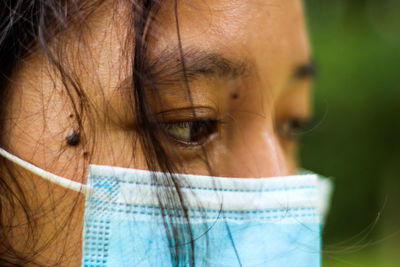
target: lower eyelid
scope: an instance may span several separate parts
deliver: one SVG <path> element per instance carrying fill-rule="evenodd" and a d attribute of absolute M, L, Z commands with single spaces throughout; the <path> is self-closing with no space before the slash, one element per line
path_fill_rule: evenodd
<path fill-rule="evenodd" d="M 194 123 L 198 123 L 211 124 L 209 125 L 200 125 L 201 128 L 204 132 L 204 136 L 199 136 L 199 141 L 190 141 L 191 136 L 187 135 L 186 138 L 183 135 L 181 139 L 175 134 L 171 133 L 168 129 L 168 127 L 170 131 L 174 123 L 166 123 L 164 127 L 166 134 L 174 141 L 178 144 L 185 147 L 193 147 L 200 146 L 209 141 L 218 131 L 218 120 L 214 119 L 206 119 L 208 120 L 190 121 L 176 122 L 177 126 L 175 127 L 180 127 L 180 125 L 190 127 L 194 127 Z M 190 131 L 193 129 L 188 128 L 187 131 Z M 188 132 L 189 135 L 192 132 Z"/>

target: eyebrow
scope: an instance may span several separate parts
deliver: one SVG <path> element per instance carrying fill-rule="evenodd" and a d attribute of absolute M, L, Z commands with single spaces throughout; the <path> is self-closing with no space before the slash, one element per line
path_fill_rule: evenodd
<path fill-rule="evenodd" d="M 179 54 L 179 51 L 168 51 L 166 50 L 160 53 L 156 58 L 152 60 L 146 71 L 156 81 L 166 83 L 171 82 L 171 83 L 182 80 L 184 74 L 189 81 L 196 79 L 201 76 L 223 78 L 234 79 L 246 75 L 252 71 L 251 65 L 248 60 L 239 61 L 234 59 L 230 59 L 223 55 L 218 53 L 209 53 L 206 51 L 192 49 L 188 49 L 183 56 L 185 66 L 184 70 L 182 66 L 182 60 Z"/>
<path fill-rule="evenodd" d="M 182 81 L 182 78 L 185 74 L 188 81 L 192 81 L 202 77 L 212 77 L 230 79 L 242 77 L 255 72 L 252 62 L 248 59 L 240 60 L 229 58 L 222 54 L 207 51 L 194 48 L 190 48 L 185 50 L 183 57 L 185 68 L 184 70 L 182 66 L 182 61 L 178 49 L 166 49 L 162 51 L 153 59 L 150 62 L 145 69 L 145 73 L 150 74 L 150 80 L 159 84 L 173 84 Z M 295 67 L 292 75 L 297 80 L 313 79 L 316 75 L 316 66 L 314 60 L 310 60 Z"/>

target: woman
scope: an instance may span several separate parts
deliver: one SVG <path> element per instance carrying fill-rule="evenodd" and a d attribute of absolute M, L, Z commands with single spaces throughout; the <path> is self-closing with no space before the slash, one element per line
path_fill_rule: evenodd
<path fill-rule="evenodd" d="M 21 1 L 2 2 L 0 51 L 1 63 L 1 149 L 49 173 L 83 184 L 92 184 L 87 180 L 89 164 L 110 166 L 113 175 L 118 176 L 124 170 L 113 167 L 159 171 L 165 174 L 144 172 L 144 178 L 159 186 L 151 201 L 161 212 L 161 219 L 148 220 L 150 224 L 156 221 L 164 230 L 148 251 L 144 249 L 150 238 L 134 239 L 130 245 L 120 242 L 121 258 L 129 252 L 130 263 L 125 260 L 119 265 L 168 266 L 235 266 L 224 260 L 224 253 L 215 256 L 213 230 L 213 219 L 200 226 L 193 219 L 187 194 L 182 189 L 193 181 L 190 176 L 179 176 L 174 173 L 250 178 L 294 175 L 298 167 L 296 134 L 310 117 L 309 96 L 313 67 L 305 29 L 301 1 L 262 0 L 258 1 L 50 1 Z M 98 261 L 90 262 L 89 228 L 91 219 L 89 212 L 90 202 L 82 192 L 90 196 L 91 190 L 75 192 L 46 180 L 20 166 L 5 158 L 1 163 L 1 221 L 0 266 L 115 266 L 107 255 L 109 244 L 100 244 L 103 251 Z M 235 264 L 248 266 L 251 262 L 240 247 L 235 234 L 225 226 Z M 319 239 L 313 235 L 312 262 L 295 253 L 299 264 L 314 265 L 319 262 Z M 265 256 L 266 261 L 257 261 L 258 266 L 278 266 L 274 259 L 287 257 L 291 250 L 305 251 L 301 246 L 297 246 L 283 255 Z M 201 219 L 209 211 L 202 202 L 197 207 Z M 214 221 L 224 218 L 224 202 L 220 201 L 219 214 Z M 268 247 L 279 246 L 271 236 L 271 242 L 259 245 Z M 158 240 L 165 240 L 168 257 Z M 204 247 L 195 242 L 205 235 Z M 146 198 L 136 192 L 130 195 L 137 196 L 139 202 Z M 318 226 L 312 231 L 319 238 Z"/>

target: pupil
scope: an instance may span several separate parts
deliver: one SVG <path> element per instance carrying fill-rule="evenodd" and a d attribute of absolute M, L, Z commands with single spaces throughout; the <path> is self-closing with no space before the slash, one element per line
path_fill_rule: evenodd
<path fill-rule="evenodd" d="M 189 128 L 190 126 L 190 134 L 189 136 L 190 142 L 198 142 L 206 138 L 211 134 L 217 130 L 215 125 L 217 125 L 216 120 L 203 120 L 205 121 L 201 121 L 191 122 Z"/>
<path fill-rule="evenodd" d="M 192 122 L 190 126 L 190 136 L 189 138 L 191 142 L 195 142 L 200 140 L 206 134 L 205 130 L 207 122 Z"/>

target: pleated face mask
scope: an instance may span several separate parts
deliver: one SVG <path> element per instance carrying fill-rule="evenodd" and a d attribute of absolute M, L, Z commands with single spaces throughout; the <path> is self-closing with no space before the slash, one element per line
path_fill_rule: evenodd
<path fill-rule="evenodd" d="M 311 173 L 281 177 L 255 178 L 230 178 L 193 175 L 174 174 L 177 185 L 167 184 L 165 179 L 170 179 L 170 174 L 109 166 L 90 165 L 88 173 L 87 185 L 83 185 L 44 171 L 0 149 L 0 154 L 21 166 L 44 178 L 67 188 L 84 193 L 86 197 L 83 234 L 82 266 L 92 267 L 119 266 L 190 266 L 286 266 L 321 266 L 321 226 L 331 190 L 329 181 Z M 187 242 L 180 242 L 170 236 L 175 233 L 171 229 L 190 229 L 191 237 Z M 165 191 L 179 196 L 184 208 L 165 196 Z M 173 253 L 178 246 L 180 251 L 191 250 L 190 257 L 181 257 Z"/>

